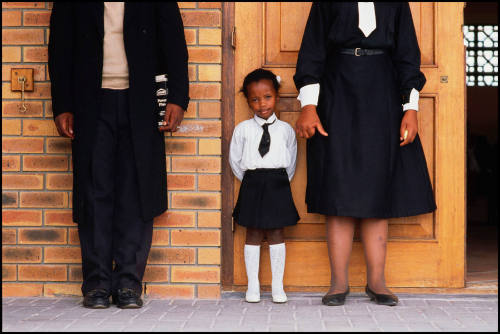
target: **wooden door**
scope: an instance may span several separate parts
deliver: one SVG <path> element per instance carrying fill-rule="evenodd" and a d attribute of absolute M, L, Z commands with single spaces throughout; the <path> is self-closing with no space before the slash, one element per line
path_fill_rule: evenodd
<path fill-rule="evenodd" d="M 464 287 L 465 179 L 464 47 L 462 35 L 463 3 L 414 2 L 410 4 L 421 51 L 422 69 L 428 81 L 420 95 L 419 129 L 438 208 L 436 212 L 414 217 L 390 220 L 386 272 L 387 284 L 392 287 Z M 300 111 L 300 107 L 292 77 L 295 72 L 295 65 L 311 3 L 297 2 L 235 2 L 236 45 L 235 54 L 235 125 L 252 116 L 243 95 L 238 93 L 245 75 L 255 68 L 263 67 L 271 70 L 282 77 L 282 88 L 280 93 L 279 118 L 294 126 Z M 306 173 L 305 139 L 298 139 L 297 171 L 291 183 L 295 203 L 302 218 L 297 225 L 286 229 L 287 256 L 284 283 L 288 291 L 322 290 L 329 285 L 330 273 L 326 241 L 325 218 L 320 215 L 307 213 L 305 201 Z M 245 237 L 245 228 L 234 224 L 234 264 L 233 282 L 235 287 L 247 285 L 244 262 L 243 249 Z M 355 237 L 349 272 L 350 285 L 354 287 L 366 285 L 366 272 L 362 246 L 359 239 Z M 271 280 L 268 245 L 264 243 L 261 253 L 260 280 L 263 286 L 270 286 Z M 234 202 L 237 197 L 240 183 L 235 177 L 234 186 Z"/>

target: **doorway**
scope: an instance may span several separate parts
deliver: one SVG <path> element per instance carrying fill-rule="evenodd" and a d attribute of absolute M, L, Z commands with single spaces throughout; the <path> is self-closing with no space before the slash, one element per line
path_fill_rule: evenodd
<path fill-rule="evenodd" d="M 466 243 L 467 253 L 466 257 L 467 265 L 466 282 L 467 286 L 485 286 L 498 285 L 498 224 L 499 220 L 498 209 L 498 162 L 497 154 L 498 146 L 498 14 L 498 4 L 494 2 L 467 2 L 464 11 L 464 34 L 467 51 L 466 67 L 467 79 L 467 194 L 467 239 Z"/>

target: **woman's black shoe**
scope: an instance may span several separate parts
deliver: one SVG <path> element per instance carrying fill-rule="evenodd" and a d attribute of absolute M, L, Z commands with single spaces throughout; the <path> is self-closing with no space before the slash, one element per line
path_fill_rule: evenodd
<path fill-rule="evenodd" d="M 381 305 L 394 306 L 398 304 L 398 297 L 392 294 L 378 294 L 371 290 L 367 285 L 365 289 L 365 291 L 372 301 L 374 300 L 377 304 Z"/>
<path fill-rule="evenodd" d="M 332 294 L 323 296 L 322 301 L 323 304 L 329 306 L 337 306 L 344 305 L 346 297 L 349 293 L 349 287 L 344 293 Z"/>
<path fill-rule="evenodd" d="M 124 309 L 142 308 L 143 302 L 138 293 L 133 290 L 129 288 L 122 288 L 117 291 L 116 295 L 113 293 L 112 299 L 113 303 L 117 305 L 117 307 Z"/>
<path fill-rule="evenodd" d="M 83 306 L 87 308 L 98 309 L 102 309 L 107 308 L 110 306 L 109 297 L 110 296 L 109 292 L 103 289 L 93 289 L 85 294 L 83 302 Z"/>

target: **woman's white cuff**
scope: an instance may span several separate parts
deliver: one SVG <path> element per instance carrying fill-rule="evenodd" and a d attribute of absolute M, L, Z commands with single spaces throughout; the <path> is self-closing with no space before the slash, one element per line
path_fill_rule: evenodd
<path fill-rule="evenodd" d="M 317 106 L 318 102 L 319 93 L 320 85 L 319 83 L 314 83 L 316 84 L 311 84 L 304 86 L 300 89 L 299 94 L 297 98 L 300 102 L 301 104 L 301 108 L 307 105 L 313 105 Z"/>
<path fill-rule="evenodd" d="M 410 94 L 409 101 L 409 102 L 403 105 L 403 109 L 404 111 L 409 110 L 414 110 L 418 111 L 419 91 L 414 88 L 413 88 Z"/>

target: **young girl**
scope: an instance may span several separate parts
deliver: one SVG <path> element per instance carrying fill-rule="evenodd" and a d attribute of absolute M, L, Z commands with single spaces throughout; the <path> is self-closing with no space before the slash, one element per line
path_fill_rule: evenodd
<path fill-rule="evenodd" d="M 280 84 L 277 76 L 268 70 L 257 69 L 247 75 L 244 80 L 242 90 L 249 106 L 255 114 L 253 118 L 242 122 L 235 127 L 230 146 L 230 163 L 233 173 L 242 182 L 237 202 L 232 215 L 238 224 L 247 228 L 244 253 L 248 284 L 246 295 L 246 302 L 260 302 L 259 269 L 260 245 L 265 237 L 269 245 L 272 276 L 272 302 L 283 303 L 288 300 L 283 288 L 283 279 L 285 260 L 285 248 L 283 230 L 285 226 L 295 225 L 300 218 L 293 201 L 289 182 L 295 173 L 297 144 L 294 129 L 287 123 L 277 119 L 275 112 Z"/>
<path fill-rule="evenodd" d="M 412 216 L 434 211 L 436 207 L 423 151 L 418 135 L 417 113 L 419 93 L 426 81 L 420 69 L 420 53 L 408 3 L 338 2 L 320 2 L 312 5 L 300 49 L 294 81 L 299 92 L 302 110 L 296 125 L 297 135 L 307 138 L 307 182 L 306 199 L 308 211 L 326 215 L 329 253 L 331 270 L 331 288 L 322 300 L 325 305 L 342 305 L 349 291 L 347 273 L 355 222 L 361 221 L 361 234 L 367 266 L 367 294 L 379 304 L 395 306 L 399 300 L 386 287 L 384 273 L 388 227 L 388 218 Z"/>

